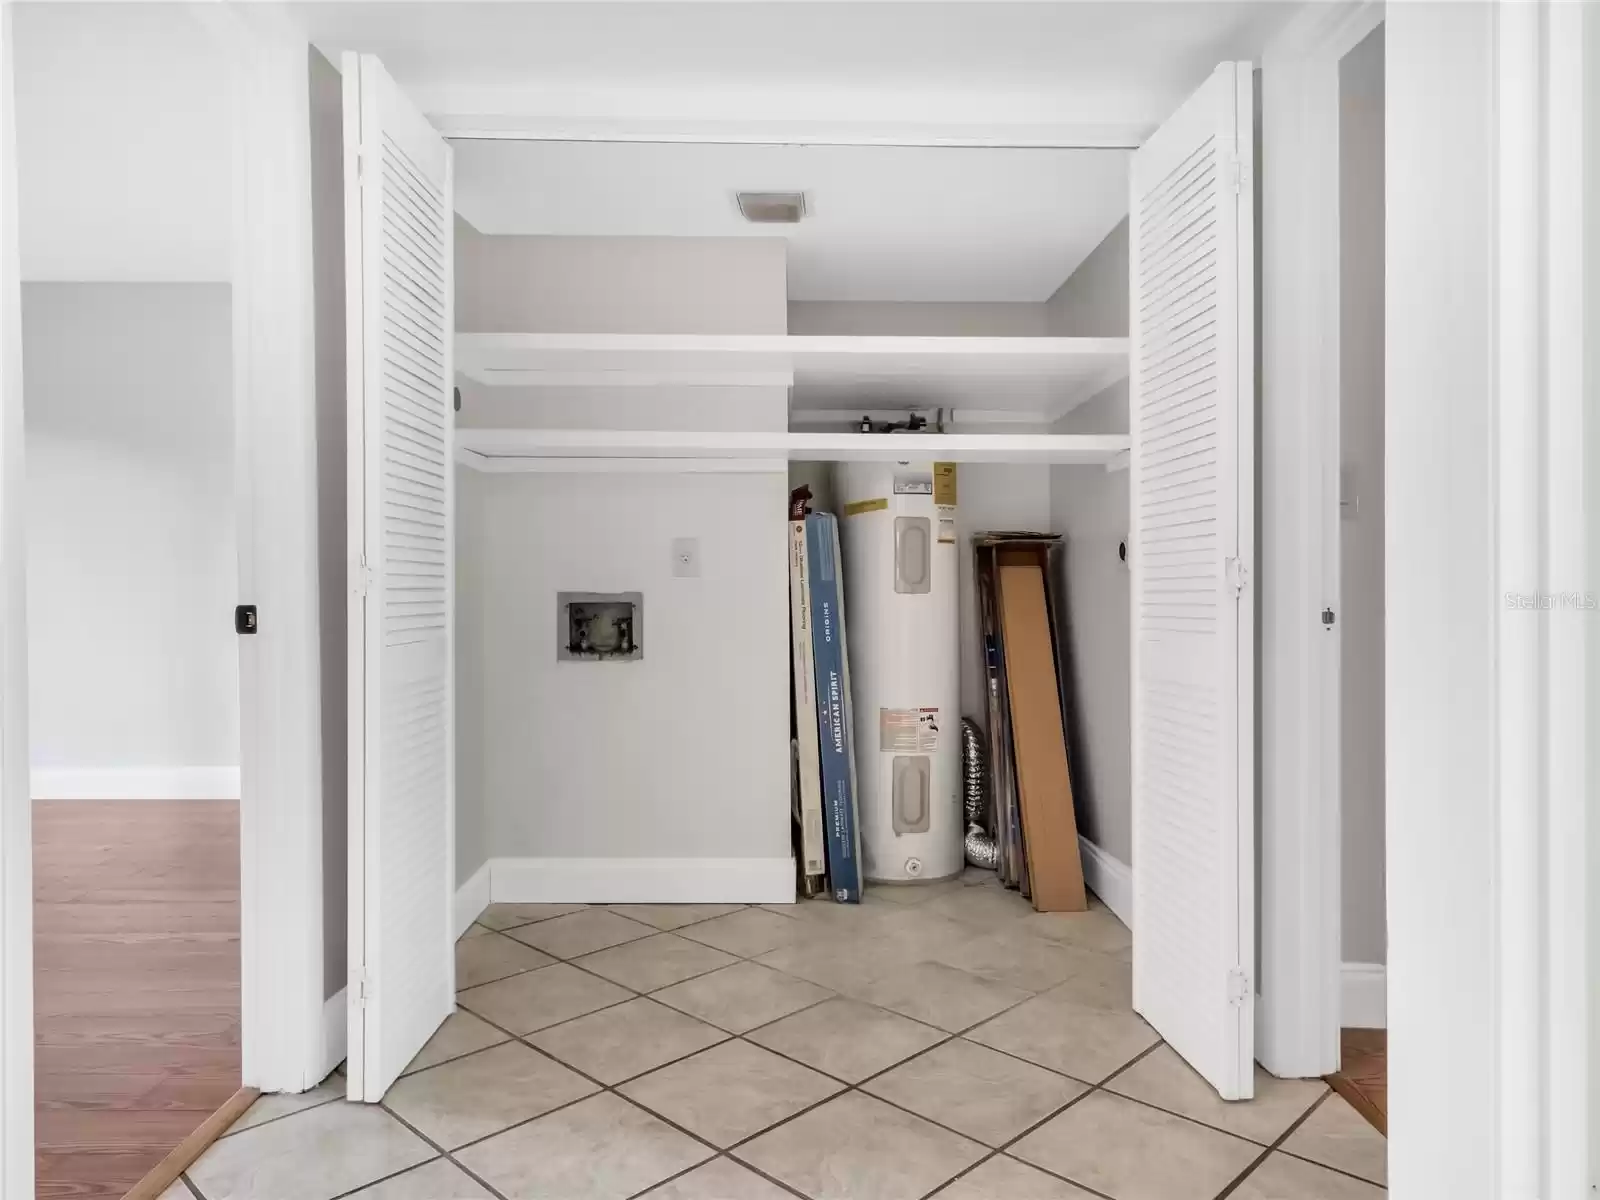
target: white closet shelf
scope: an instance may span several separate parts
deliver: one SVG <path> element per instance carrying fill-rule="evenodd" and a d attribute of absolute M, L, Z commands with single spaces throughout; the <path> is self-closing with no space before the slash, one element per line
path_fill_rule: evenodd
<path fill-rule="evenodd" d="M 787 385 L 865 389 L 958 377 L 970 385 L 984 381 L 1038 381 L 1072 392 L 1105 387 L 1128 373 L 1128 339 L 1122 338 L 586 334 L 457 333 L 455 343 L 455 368 L 467 377 L 487 385 L 527 387 L 711 385 Z"/>
<path fill-rule="evenodd" d="M 484 471 L 580 470 L 579 461 L 591 462 L 595 470 L 616 469 L 617 461 L 662 462 L 677 460 L 682 470 L 725 471 L 780 469 L 786 461 L 943 461 L 963 463 L 1107 464 L 1130 447 L 1128 435 L 971 434 L 898 433 L 723 432 L 501 429 L 456 429 L 457 461 Z"/>

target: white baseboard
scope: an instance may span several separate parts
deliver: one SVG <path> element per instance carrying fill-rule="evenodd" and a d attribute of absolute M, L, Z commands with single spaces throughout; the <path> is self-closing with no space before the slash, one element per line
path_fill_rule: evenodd
<path fill-rule="evenodd" d="M 498 858 L 490 860 L 490 900 L 503 903 L 792 903 L 795 899 L 795 870 L 792 857 L 772 858 Z"/>
<path fill-rule="evenodd" d="M 1386 968 L 1384 964 L 1344 962 L 1341 967 L 1340 1021 L 1343 1028 L 1386 1028 Z"/>
<path fill-rule="evenodd" d="M 193 766 L 185 767 L 40 768 L 31 771 L 31 795 L 36 800 L 142 800 L 162 799 L 199 800 L 210 799 L 239 800 L 241 792 L 241 771 L 237 766 Z"/>
<path fill-rule="evenodd" d="M 1079 839 L 1083 872 L 1087 886 L 1131 931 L 1133 924 L 1133 874 L 1130 866 L 1105 852 L 1095 844 L 1080 835 Z"/>
<path fill-rule="evenodd" d="M 325 1001 L 322 1018 L 322 1037 L 323 1049 L 320 1073 L 317 1080 L 311 1086 L 324 1079 L 346 1059 L 349 1022 L 347 989 L 341 988 L 337 994 Z"/>
<path fill-rule="evenodd" d="M 491 898 L 491 862 L 485 862 L 456 891 L 454 901 L 453 924 L 453 938 L 459 939 L 488 906 Z"/>

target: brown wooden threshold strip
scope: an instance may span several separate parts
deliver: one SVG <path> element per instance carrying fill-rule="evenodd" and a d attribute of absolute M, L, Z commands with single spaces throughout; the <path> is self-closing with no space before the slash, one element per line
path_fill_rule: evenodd
<path fill-rule="evenodd" d="M 1383 1030 L 1346 1028 L 1341 1034 L 1341 1070 L 1325 1078 L 1326 1082 L 1378 1131 L 1387 1137 L 1387 1033 Z"/>
<path fill-rule="evenodd" d="M 219 1138 L 238 1120 L 260 1095 L 258 1088 L 241 1088 L 154 1167 L 126 1194 L 124 1200 L 156 1200 Z"/>

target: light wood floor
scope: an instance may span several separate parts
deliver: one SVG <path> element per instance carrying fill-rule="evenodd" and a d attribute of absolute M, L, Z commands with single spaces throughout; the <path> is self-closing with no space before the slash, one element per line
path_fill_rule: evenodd
<path fill-rule="evenodd" d="M 1346 1029 L 1342 1031 L 1341 1070 L 1327 1080 L 1357 1111 L 1382 1133 L 1387 1134 L 1387 1109 L 1386 1030 Z"/>
<path fill-rule="evenodd" d="M 240 1087 L 238 804 L 231 801 L 41 801 L 34 804 L 37 1197 L 119 1197 Z"/>

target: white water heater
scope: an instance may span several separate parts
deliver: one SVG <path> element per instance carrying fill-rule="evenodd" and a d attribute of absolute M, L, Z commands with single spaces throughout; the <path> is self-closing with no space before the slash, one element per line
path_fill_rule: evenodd
<path fill-rule="evenodd" d="M 865 878 L 879 882 L 930 881 L 954 876 L 963 869 L 958 644 L 958 548 L 955 530 L 956 472 L 954 463 L 840 463 L 837 477 L 857 769 L 857 797 Z"/>

